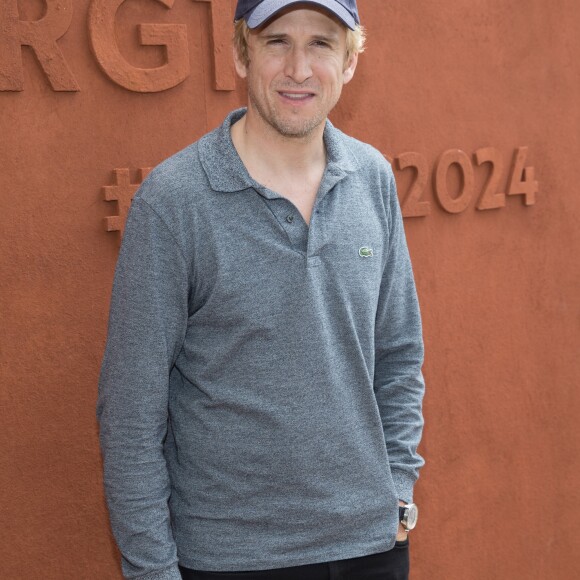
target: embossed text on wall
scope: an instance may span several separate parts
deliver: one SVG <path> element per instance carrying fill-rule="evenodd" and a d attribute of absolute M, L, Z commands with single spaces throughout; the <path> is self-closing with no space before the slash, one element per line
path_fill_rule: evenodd
<path fill-rule="evenodd" d="M 190 76 L 190 68 L 187 25 L 180 23 L 165 24 L 159 23 L 141 23 L 137 27 L 139 41 L 142 46 L 159 46 L 165 50 L 165 64 L 152 68 L 141 68 L 128 63 L 119 50 L 115 32 L 117 11 L 126 0 L 91 0 L 87 18 L 91 49 L 104 74 L 115 83 L 130 91 L 141 92 L 160 92 L 178 85 Z M 73 13 L 73 0 L 45 0 L 45 14 L 37 21 L 20 20 L 17 0 L 1 0 L 0 5 L 0 91 L 24 91 L 24 74 L 21 51 L 24 44 L 31 47 L 53 90 L 75 92 L 81 90 L 57 41 L 65 35 L 71 25 Z M 233 6 L 231 0 L 191 0 L 209 4 L 213 53 L 214 77 L 214 89 L 224 91 L 235 90 L 235 74 L 231 53 L 231 22 L 233 18 Z M 170 10 L 176 0 L 154 0 Z"/>
<path fill-rule="evenodd" d="M 147 176 L 152 168 L 140 168 L 137 183 L 132 183 L 130 177 L 130 172 L 128 168 L 118 168 L 114 170 L 115 184 L 103 186 L 104 200 L 110 202 L 117 202 L 117 214 L 104 217 L 105 230 L 109 232 L 116 231 L 120 232 L 120 240 L 123 234 L 126 220 L 132 200 L 135 194 L 142 182 Z"/>
<path fill-rule="evenodd" d="M 465 152 L 459 149 L 448 149 L 439 156 L 432 173 L 434 195 L 441 209 L 450 214 L 458 214 L 464 212 L 471 204 L 477 193 L 474 184 L 474 167 L 489 165 L 489 173 L 475 205 L 477 210 L 487 210 L 503 208 L 506 204 L 506 196 L 520 196 L 525 206 L 530 206 L 535 204 L 539 186 L 533 166 L 526 166 L 528 147 L 521 146 L 515 149 L 505 189 L 500 187 L 501 180 L 504 176 L 502 156 L 499 150 L 493 147 L 483 147 L 473 153 L 473 162 Z M 407 218 L 428 216 L 431 212 L 431 203 L 423 197 L 428 188 L 429 168 L 425 156 L 416 152 L 405 152 L 394 157 L 394 169 L 399 172 L 414 169 L 414 177 L 407 191 L 400 191 L 403 217 Z M 461 176 L 461 186 L 458 192 L 452 196 L 447 181 L 448 174 L 452 166 L 457 166 Z M 391 157 L 385 156 L 392 162 Z"/>
<path fill-rule="evenodd" d="M 21 45 L 27 45 L 31 47 L 51 86 L 56 91 L 78 91 L 79 87 L 57 42 L 67 31 L 71 23 L 73 12 L 73 0 L 46 0 L 46 10 L 44 15 L 39 21 L 22 21 L 19 17 L 17 0 L 1 0 L 0 5 L 0 91 L 22 91 L 24 75 L 21 54 Z"/>

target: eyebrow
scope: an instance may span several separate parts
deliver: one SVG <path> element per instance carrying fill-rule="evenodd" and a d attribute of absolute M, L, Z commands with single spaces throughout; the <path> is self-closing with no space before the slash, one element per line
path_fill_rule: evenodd
<path fill-rule="evenodd" d="M 268 34 L 259 34 L 259 37 L 263 39 L 269 40 L 274 39 L 282 39 L 287 38 L 288 35 L 283 33 L 272 33 Z"/>

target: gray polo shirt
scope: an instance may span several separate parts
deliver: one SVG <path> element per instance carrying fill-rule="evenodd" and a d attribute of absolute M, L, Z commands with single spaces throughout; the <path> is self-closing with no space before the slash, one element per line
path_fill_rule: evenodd
<path fill-rule="evenodd" d="M 324 136 L 328 159 L 309 227 L 291 202 L 251 179 L 231 142 L 230 127 L 245 111 L 231 112 L 222 126 L 154 168 L 137 193 L 129 214 L 114 280 L 107 344 L 100 377 L 98 407 L 105 486 L 112 527 L 122 555 L 125 577 L 180 580 L 177 564 L 208 571 L 245 571 L 286 567 L 366 555 L 392 549 L 398 527 L 398 498 L 409 501 L 423 460 L 416 450 L 422 433 L 423 349 L 419 309 L 392 171 L 380 152 L 340 132 L 327 121 Z"/>

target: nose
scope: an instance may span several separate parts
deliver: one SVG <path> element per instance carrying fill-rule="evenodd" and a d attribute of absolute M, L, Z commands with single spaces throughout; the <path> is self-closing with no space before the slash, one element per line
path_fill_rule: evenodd
<path fill-rule="evenodd" d="M 312 71 L 309 57 L 304 50 L 297 47 L 294 47 L 288 54 L 286 63 L 285 72 L 286 76 L 290 78 L 296 83 L 301 84 L 312 76 Z"/>

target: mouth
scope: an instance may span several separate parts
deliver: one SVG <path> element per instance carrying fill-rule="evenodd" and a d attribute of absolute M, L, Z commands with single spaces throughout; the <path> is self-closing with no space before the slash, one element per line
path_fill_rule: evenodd
<path fill-rule="evenodd" d="M 301 91 L 300 92 L 290 91 L 278 91 L 278 94 L 285 100 L 290 101 L 293 103 L 303 103 L 308 101 L 314 98 L 315 94 L 314 93 Z"/>

